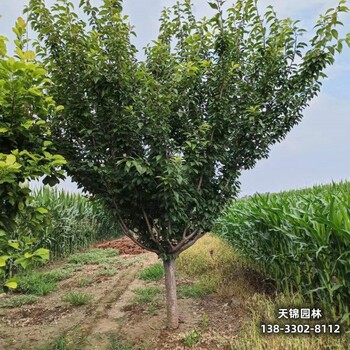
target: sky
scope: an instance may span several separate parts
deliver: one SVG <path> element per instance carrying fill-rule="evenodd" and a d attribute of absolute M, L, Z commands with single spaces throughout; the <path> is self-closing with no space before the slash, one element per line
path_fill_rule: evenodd
<path fill-rule="evenodd" d="M 241 185 L 241 196 L 267 192 L 277 192 L 283 190 L 303 188 L 318 184 L 329 183 L 333 181 L 350 180 L 350 49 L 345 47 L 343 53 L 336 58 L 335 64 L 326 71 L 328 79 L 324 80 L 321 92 L 318 97 L 311 101 L 310 106 L 305 110 L 303 120 L 287 136 L 282 142 L 273 146 L 268 159 L 260 160 L 254 168 L 243 172 L 240 179 Z M 157 35 L 158 27 L 158 21 L 162 8 L 174 4 L 175 0 L 124 0 L 124 12 L 128 14 L 138 36 L 135 40 L 135 44 L 140 50 Z M 301 26 L 311 31 L 319 15 L 325 12 L 329 7 L 336 6 L 338 2 L 333 0 L 262 0 L 258 3 L 263 12 L 267 5 L 273 5 L 280 18 L 290 17 L 301 21 Z M 14 38 L 11 29 L 17 17 L 22 15 L 22 9 L 28 0 L 0 0 L 0 35 Z M 214 14 L 205 0 L 193 0 L 195 13 L 198 18 Z M 350 32 L 350 14 L 344 17 L 344 32 Z M 68 180 L 59 186 L 69 190 L 76 190 L 76 186 Z M 54 0 L 46 0 L 46 4 L 52 4 Z M 74 4 L 78 4 L 79 0 L 71 0 Z M 233 3 L 227 0 L 227 4 Z"/>

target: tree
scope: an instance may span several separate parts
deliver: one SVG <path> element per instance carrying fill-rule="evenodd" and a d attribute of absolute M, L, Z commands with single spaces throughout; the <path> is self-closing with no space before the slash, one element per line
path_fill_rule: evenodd
<path fill-rule="evenodd" d="M 169 328 L 176 328 L 178 324 L 175 272 L 175 258 L 207 232 L 224 205 L 238 193 L 240 170 L 252 168 L 259 159 L 267 157 L 271 145 L 282 140 L 286 135 L 302 118 L 302 112 L 312 98 L 319 92 L 325 68 L 333 63 L 335 51 L 341 52 L 344 39 L 339 39 L 335 27 L 340 24 L 337 14 L 348 11 L 342 0 L 336 9 L 331 9 L 317 21 L 315 36 L 307 44 L 298 40 L 304 31 L 291 19 L 278 20 L 271 6 L 263 16 L 259 15 L 256 2 L 252 0 L 239 0 L 223 14 L 223 0 L 208 4 L 216 11 L 212 18 L 197 20 L 193 15 L 190 1 L 177 2 L 174 7 L 163 9 L 158 38 L 145 48 L 145 60 L 136 59 L 137 50 L 130 40 L 135 33 L 123 14 L 120 0 L 104 0 L 100 8 L 93 7 L 88 0 L 80 0 L 80 6 L 88 19 L 86 23 L 74 12 L 73 4 L 66 0 L 60 0 L 49 11 L 42 0 L 31 0 L 28 9 L 32 26 L 39 34 L 38 53 L 43 57 L 54 82 L 53 94 L 56 100 L 65 107 L 54 121 L 54 132 L 59 150 L 68 160 L 67 171 L 82 187 L 104 202 L 111 211 L 126 235 L 142 247 L 158 254 L 164 261 Z"/>
<path fill-rule="evenodd" d="M 47 210 L 41 207 L 37 208 L 31 202 L 30 189 L 25 185 L 25 181 L 47 175 L 45 182 L 53 182 L 64 176 L 60 167 L 66 162 L 62 156 L 55 154 L 55 149 L 50 139 L 49 118 L 56 113 L 56 106 L 51 96 L 47 94 L 50 83 L 46 71 L 41 64 L 35 62 L 35 52 L 24 49 L 28 43 L 26 36 L 26 22 L 20 17 L 12 31 L 16 34 L 15 47 L 15 57 L 7 57 L 6 38 L 0 35 L 0 276 L 3 280 L 5 288 L 16 288 L 17 284 L 12 272 L 17 264 L 24 268 L 37 261 L 45 261 L 50 257 L 47 249 L 33 249 L 35 241 L 35 232 L 42 226 Z M 26 227 L 17 227 L 21 217 L 26 217 Z"/>

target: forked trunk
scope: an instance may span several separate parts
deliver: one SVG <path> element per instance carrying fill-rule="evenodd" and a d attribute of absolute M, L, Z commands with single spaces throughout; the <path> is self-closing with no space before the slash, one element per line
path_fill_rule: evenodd
<path fill-rule="evenodd" d="M 175 265 L 175 258 L 171 257 L 163 261 L 165 273 L 166 298 L 167 308 L 167 313 L 168 329 L 177 329 L 179 325 L 178 311 L 177 296 L 176 288 Z"/>

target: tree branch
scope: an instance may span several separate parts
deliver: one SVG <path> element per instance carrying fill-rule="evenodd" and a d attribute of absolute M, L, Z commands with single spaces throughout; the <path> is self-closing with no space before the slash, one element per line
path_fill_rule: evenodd
<path fill-rule="evenodd" d="M 154 241 L 155 243 L 159 243 L 158 239 L 157 241 L 153 233 L 153 231 L 152 226 L 151 226 L 147 215 L 144 209 L 144 207 L 142 207 L 142 212 L 146 222 L 148 229 L 150 235 L 153 242 Z"/>
<path fill-rule="evenodd" d="M 177 246 L 168 253 L 172 254 L 175 253 L 185 245 L 187 244 L 187 242 L 197 234 L 198 234 L 199 231 L 198 230 L 194 230 L 189 236 L 185 236 L 185 238 L 180 241 L 180 243 L 176 245 Z"/>
<path fill-rule="evenodd" d="M 205 232 L 203 232 L 199 234 L 191 241 L 189 241 L 179 249 L 176 252 L 176 254 L 180 254 L 181 252 L 185 250 L 191 246 L 199 239 L 205 235 Z"/>
<path fill-rule="evenodd" d="M 125 232 L 125 235 L 128 237 L 135 243 L 142 248 L 149 251 L 156 253 L 157 255 L 161 252 L 159 250 L 153 249 L 146 246 L 138 241 L 134 236 L 134 235 L 133 231 L 129 230 L 127 231 L 129 232 Z"/>

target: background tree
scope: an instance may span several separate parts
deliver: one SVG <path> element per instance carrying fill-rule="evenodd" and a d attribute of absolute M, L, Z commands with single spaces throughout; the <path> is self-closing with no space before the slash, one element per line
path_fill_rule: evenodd
<path fill-rule="evenodd" d="M 126 235 L 143 247 L 158 254 L 163 260 L 165 269 L 169 327 L 174 328 L 178 326 L 175 273 L 175 258 L 208 231 L 225 203 L 236 196 L 239 186 L 238 179 L 242 170 L 252 168 L 259 159 L 267 157 L 271 145 L 282 140 L 286 135 L 302 118 L 302 112 L 309 102 L 319 91 L 325 68 L 333 63 L 335 51 L 342 51 L 343 39 L 339 39 L 335 27 L 340 24 L 337 14 L 348 11 L 342 0 L 337 8 L 328 10 L 317 22 L 316 33 L 308 44 L 298 41 L 303 32 L 294 21 L 287 19 L 279 20 L 270 6 L 264 16 L 260 16 L 254 0 L 239 0 L 223 14 L 223 0 L 208 4 L 216 11 L 212 18 L 197 20 L 193 15 L 190 1 L 177 2 L 173 8 L 163 9 L 158 38 L 145 48 L 145 60 L 136 60 L 137 51 L 130 41 L 133 31 L 122 11 L 121 0 L 104 0 L 100 8 L 93 7 L 88 0 L 80 0 L 80 6 L 86 15 L 87 23 L 78 17 L 69 1 L 59 0 L 49 11 L 42 0 L 31 0 L 29 7 L 31 24 L 38 33 L 41 44 L 36 48 L 47 65 L 55 85 L 52 91 L 56 100 L 66 107 L 54 121 L 54 132 L 60 152 L 68 159 L 67 173 L 85 189 L 104 202 L 113 213 Z"/>
<path fill-rule="evenodd" d="M 4 284 L 6 288 L 16 288 L 17 284 L 15 279 L 11 279 L 15 265 L 19 265 L 25 268 L 35 261 L 46 261 L 49 257 L 49 251 L 45 249 L 33 249 L 35 241 L 34 235 L 36 230 L 40 229 L 47 211 L 45 208 L 38 208 L 31 204 L 30 190 L 25 182 L 31 179 L 37 179 L 43 175 L 47 175 L 45 182 L 54 183 L 57 179 L 63 177 L 60 166 L 66 162 L 62 156 L 55 154 L 55 148 L 50 140 L 49 117 L 56 113 L 56 107 L 52 98 L 47 92 L 50 85 L 46 70 L 39 63 L 35 62 L 35 52 L 26 49 L 28 42 L 26 38 L 26 22 L 20 17 L 12 31 L 16 34 L 15 47 L 15 57 L 7 57 L 6 38 L 0 35 L 0 278 L 0 287 Z M 18 229 L 18 222 L 21 217 L 25 217 L 26 226 Z"/>

